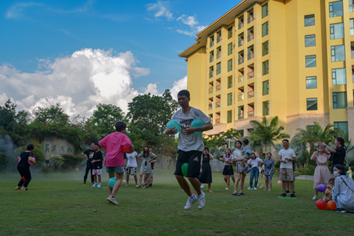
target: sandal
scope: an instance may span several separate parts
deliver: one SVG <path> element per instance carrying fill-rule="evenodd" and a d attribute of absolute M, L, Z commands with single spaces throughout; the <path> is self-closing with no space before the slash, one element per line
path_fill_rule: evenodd
<path fill-rule="evenodd" d="M 247 195 L 243 192 L 242 192 L 238 194 L 238 196 L 245 195 Z"/>
<path fill-rule="evenodd" d="M 237 196 L 240 194 L 237 192 L 236 193 L 232 193 L 232 195 Z"/>
<path fill-rule="evenodd" d="M 18 186 L 14 189 L 16 190 L 20 190 L 20 187 Z"/>

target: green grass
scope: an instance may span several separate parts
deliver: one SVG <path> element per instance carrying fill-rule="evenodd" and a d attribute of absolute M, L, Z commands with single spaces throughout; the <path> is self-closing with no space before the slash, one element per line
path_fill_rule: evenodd
<path fill-rule="evenodd" d="M 133 184 L 128 187 L 122 186 L 117 196 L 120 206 L 115 206 L 106 202 L 107 190 L 94 188 L 89 185 L 82 185 L 82 172 L 66 173 L 53 173 L 43 174 L 32 170 L 33 179 L 29 186 L 29 191 L 13 191 L 19 179 L 18 173 L 1 174 L 0 191 L 0 235 L 7 235 L 263 235 L 349 235 L 354 234 L 353 214 L 344 214 L 327 210 L 323 211 L 318 210 L 311 199 L 314 193 L 312 188 L 313 182 L 305 180 L 296 180 L 297 200 L 279 199 L 280 185 L 276 184 L 278 179 L 274 179 L 274 189 L 270 192 L 261 190 L 255 191 L 245 191 L 247 195 L 236 197 L 231 195 L 232 189 L 226 191 L 221 173 L 213 173 L 212 193 L 205 191 L 206 197 L 206 207 L 202 210 L 198 210 L 196 205 L 189 211 L 183 210 L 187 197 L 178 185 L 171 171 L 159 169 L 155 171 L 155 182 L 153 187 L 148 189 L 136 189 Z M 104 182 L 109 178 L 104 174 Z M 260 183 L 264 183 L 264 179 L 260 179 Z M 248 178 L 245 184 L 248 188 Z"/>

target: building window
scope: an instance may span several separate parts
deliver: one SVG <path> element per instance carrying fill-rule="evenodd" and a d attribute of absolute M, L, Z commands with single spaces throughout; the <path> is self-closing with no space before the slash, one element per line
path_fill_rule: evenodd
<path fill-rule="evenodd" d="M 252 60 L 250 59 L 254 58 L 254 46 L 253 45 L 249 47 L 248 48 L 248 60 Z"/>
<path fill-rule="evenodd" d="M 316 110 L 317 110 L 317 98 L 307 98 L 307 111 Z"/>
<path fill-rule="evenodd" d="M 262 37 L 266 36 L 267 34 L 268 36 L 268 22 L 267 22 L 263 24 L 262 25 Z"/>
<path fill-rule="evenodd" d="M 354 10 L 354 0 L 349 0 L 349 12 L 353 12 Z"/>
<path fill-rule="evenodd" d="M 228 88 L 232 88 L 233 84 L 233 81 L 232 76 L 229 76 L 228 79 L 228 86 L 227 84 Z"/>
<path fill-rule="evenodd" d="M 232 29 L 233 31 L 233 27 L 232 26 L 228 28 L 228 39 L 232 38 L 233 34 Z"/>
<path fill-rule="evenodd" d="M 221 31 L 217 32 L 217 42 L 218 44 L 221 40 Z"/>
<path fill-rule="evenodd" d="M 332 69 L 332 85 L 345 85 L 346 83 L 346 72 L 345 68 L 339 68 L 337 69 Z"/>
<path fill-rule="evenodd" d="M 269 101 L 264 101 L 266 102 L 263 102 L 262 107 L 263 105 L 263 116 L 269 115 Z"/>
<path fill-rule="evenodd" d="M 210 62 L 213 62 L 214 60 L 214 51 L 211 51 L 209 55 L 210 55 Z"/>
<path fill-rule="evenodd" d="M 308 55 L 310 56 L 306 56 L 306 68 L 312 67 L 316 67 L 316 55 Z"/>
<path fill-rule="evenodd" d="M 212 78 L 213 76 L 214 71 L 214 67 L 212 65 L 209 69 L 209 78 Z"/>
<path fill-rule="evenodd" d="M 332 62 L 345 61 L 345 58 L 344 45 L 340 45 L 336 46 L 332 46 L 331 49 L 331 54 Z"/>
<path fill-rule="evenodd" d="M 217 66 L 216 70 L 217 69 L 216 75 L 217 73 L 217 75 L 221 73 L 221 62 L 219 62 L 218 64 L 217 62 L 216 68 Z"/>
<path fill-rule="evenodd" d="M 269 94 L 269 80 L 266 81 L 265 80 L 262 84 L 262 86 L 263 90 L 262 88 L 263 95 L 265 95 Z"/>
<path fill-rule="evenodd" d="M 228 55 L 231 55 L 232 53 L 232 43 L 228 44 Z"/>
<path fill-rule="evenodd" d="M 217 59 L 221 57 L 221 46 L 217 48 L 217 57 L 216 55 Z"/>
<path fill-rule="evenodd" d="M 310 77 L 306 77 L 306 89 L 316 89 L 317 87 L 317 78 L 316 76 L 312 76 Z"/>
<path fill-rule="evenodd" d="M 253 10 L 252 8 L 249 12 L 248 10 L 248 23 L 252 22 L 254 19 Z"/>
<path fill-rule="evenodd" d="M 232 63 L 233 65 L 232 60 L 231 58 L 229 61 L 228 59 L 228 72 L 232 70 Z"/>
<path fill-rule="evenodd" d="M 348 133 L 348 122 L 334 122 L 334 130 L 336 130 L 340 129 L 346 133 L 347 135 Z"/>
<path fill-rule="evenodd" d="M 239 52 L 238 55 L 238 64 L 242 64 L 244 61 L 244 51 L 243 50 Z"/>
<path fill-rule="evenodd" d="M 238 36 L 238 45 L 239 47 L 243 45 L 244 43 L 244 34 L 243 33 L 239 35 Z"/>
<path fill-rule="evenodd" d="M 343 16 L 343 2 L 341 1 L 338 1 L 334 2 L 330 2 L 329 5 L 329 16 L 332 17 Z"/>
<path fill-rule="evenodd" d="M 313 35 L 306 35 L 305 38 L 305 47 L 309 47 L 316 46 L 316 41 L 314 33 Z"/>
<path fill-rule="evenodd" d="M 243 106 L 239 106 L 238 109 L 238 119 L 243 119 L 244 117 L 244 107 Z"/>
<path fill-rule="evenodd" d="M 306 15 L 304 18 L 304 23 L 305 27 L 312 26 L 316 25 L 315 24 L 315 15 L 313 14 L 311 15 Z"/>
<path fill-rule="evenodd" d="M 211 36 L 210 39 L 210 46 L 211 48 L 214 44 L 214 36 Z"/>
<path fill-rule="evenodd" d="M 252 27 L 248 29 L 248 42 L 254 39 L 254 32 L 253 27 Z"/>
<path fill-rule="evenodd" d="M 227 106 L 232 105 L 232 93 L 228 93 L 230 94 L 227 94 Z"/>
<path fill-rule="evenodd" d="M 238 18 L 238 29 L 240 29 L 244 26 L 244 22 L 243 17 L 244 16 Z"/>
<path fill-rule="evenodd" d="M 336 24 L 330 24 L 330 37 L 331 41 L 333 39 L 339 39 L 344 38 L 344 28 L 343 23 L 338 23 Z"/>
<path fill-rule="evenodd" d="M 347 108 L 347 96 L 346 92 L 333 92 L 333 109 L 340 109 Z"/>
<path fill-rule="evenodd" d="M 262 62 L 262 75 L 270 74 L 269 73 L 269 60 Z"/>
<path fill-rule="evenodd" d="M 268 17 L 268 3 L 262 6 L 262 18 L 266 17 L 267 15 Z"/>
<path fill-rule="evenodd" d="M 264 56 L 268 54 L 269 52 L 269 41 L 265 41 L 267 42 L 262 43 L 262 56 Z"/>
<path fill-rule="evenodd" d="M 350 35 L 354 35 L 354 19 L 350 19 Z"/>
<path fill-rule="evenodd" d="M 232 110 L 228 110 L 230 111 L 227 111 L 227 123 L 232 123 Z"/>

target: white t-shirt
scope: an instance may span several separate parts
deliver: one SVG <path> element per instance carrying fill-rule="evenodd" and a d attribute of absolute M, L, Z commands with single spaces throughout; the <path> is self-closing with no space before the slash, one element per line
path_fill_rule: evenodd
<path fill-rule="evenodd" d="M 242 154 L 240 149 L 235 149 L 232 154 L 233 158 L 233 159 L 237 159 L 242 158 Z"/>
<path fill-rule="evenodd" d="M 279 160 L 283 160 L 288 159 L 286 163 L 281 162 L 280 164 L 280 168 L 284 168 L 293 169 L 293 165 L 292 161 L 288 161 L 294 157 L 296 157 L 294 150 L 290 148 L 287 149 L 281 149 L 278 154 L 280 156 Z"/>
<path fill-rule="evenodd" d="M 137 153 L 135 150 L 133 153 L 128 153 L 126 154 L 127 158 L 127 167 L 137 167 L 137 162 L 136 158 L 138 154 Z"/>
<path fill-rule="evenodd" d="M 252 158 L 248 160 L 248 166 L 249 164 L 251 168 L 256 167 L 257 167 L 263 162 L 262 159 L 261 160 L 258 156 L 257 158 L 253 159 Z"/>

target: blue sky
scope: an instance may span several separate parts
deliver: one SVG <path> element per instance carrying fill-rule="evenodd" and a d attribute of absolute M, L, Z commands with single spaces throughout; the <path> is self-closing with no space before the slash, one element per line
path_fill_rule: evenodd
<path fill-rule="evenodd" d="M 128 96 L 114 97 L 113 93 L 129 93 L 133 95 L 146 92 L 161 93 L 167 88 L 178 87 L 178 83 L 186 83 L 182 80 L 187 74 L 187 63 L 177 55 L 195 42 L 195 35 L 199 30 L 208 25 L 241 1 L 228 0 L 218 1 L 189 1 L 185 0 L 165 1 L 86 1 L 74 0 L 48 1 L 35 0 L 31 1 L 0 1 L 0 8 L 0 43 L 0 82 L 7 84 L 0 89 L 0 103 L 6 98 L 10 98 L 17 102 L 21 108 L 30 108 L 36 105 L 44 105 L 43 99 L 47 98 L 67 104 L 65 108 L 70 110 L 74 113 L 92 110 L 95 99 L 99 102 L 107 102 L 123 99 Z M 40 80 L 60 81 L 60 85 L 67 83 L 69 87 L 78 86 L 86 83 L 84 75 L 86 72 L 88 87 L 71 93 L 65 93 L 66 87 L 57 87 L 57 91 L 50 89 L 51 83 L 43 84 Z M 111 83 L 115 86 L 121 86 L 116 80 L 128 83 L 128 90 L 116 91 L 110 91 L 107 85 L 104 89 L 100 87 L 104 83 Z M 34 79 L 34 84 L 31 89 L 39 89 L 37 93 L 25 94 L 26 87 L 21 87 L 20 82 L 27 83 Z M 105 70 L 95 71 L 95 67 L 102 67 L 104 64 Z M 63 78 L 63 74 L 70 75 L 70 80 Z M 108 59 L 111 63 L 111 68 L 105 63 Z M 119 102 L 115 101 L 116 105 L 127 106 Z M 69 84 L 75 80 L 80 81 L 76 84 Z M 101 94 L 94 94 L 96 90 L 100 90 Z M 81 103 L 80 109 L 75 109 Z M 77 51 L 79 56 L 73 55 Z M 74 73 L 70 65 L 75 68 Z M 126 103 L 132 98 L 127 98 Z M 86 102 L 91 99 L 91 104 Z M 46 94 L 47 90 L 52 92 Z"/>

